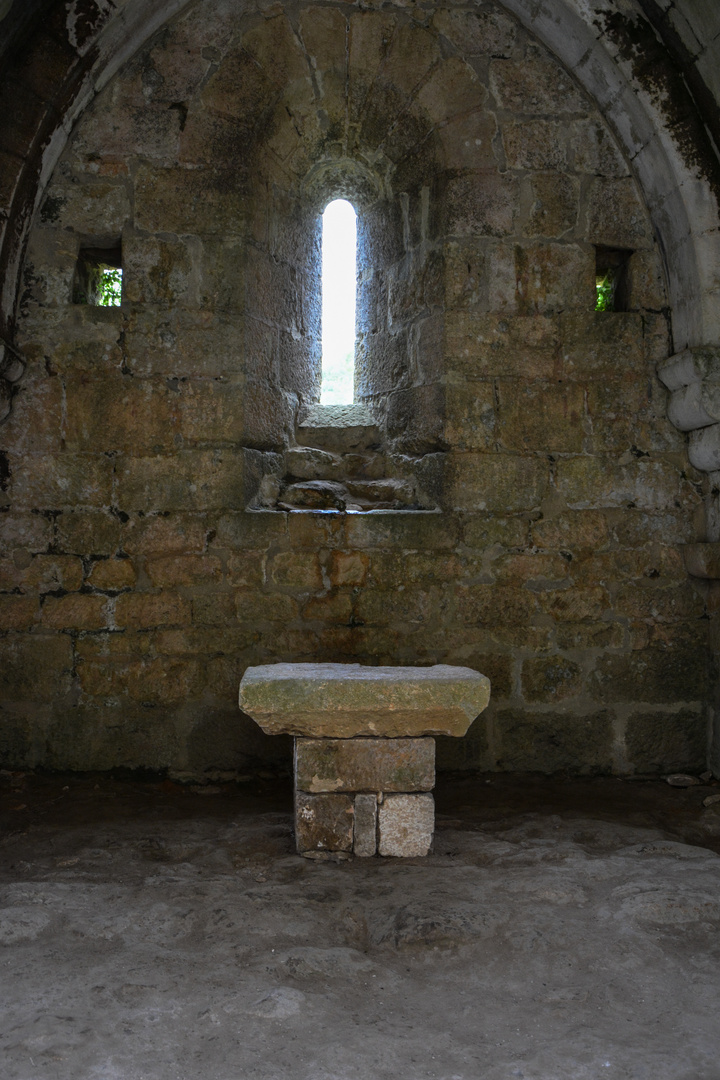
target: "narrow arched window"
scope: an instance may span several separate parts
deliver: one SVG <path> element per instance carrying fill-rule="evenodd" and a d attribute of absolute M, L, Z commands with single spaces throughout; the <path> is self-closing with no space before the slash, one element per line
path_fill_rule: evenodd
<path fill-rule="evenodd" d="M 335 199 L 327 205 L 322 217 L 322 370 L 321 405 L 350 404 L 354 401 L 356 327 L 355 322 L 356 296 L 356 213 L 351 204 L 345 199 Z"/>

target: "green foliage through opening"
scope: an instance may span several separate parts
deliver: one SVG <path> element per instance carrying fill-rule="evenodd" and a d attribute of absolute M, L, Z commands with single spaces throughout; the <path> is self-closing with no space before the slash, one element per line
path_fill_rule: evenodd
<path fill-rule="evenodd" d="M 596 278 L 596 311 L 610 311 L 614 310 L 615 304 L 615 292 L 616 278 L 614 273 L 608 271 L 604 276 Z"/>
<path fill-rule="evenodd" d="M 101 306 L 121 306 L 122 269 L 110 267 L 102 267 L 100 270 L 96 293 L 97 299 L 97 304 Z"/>

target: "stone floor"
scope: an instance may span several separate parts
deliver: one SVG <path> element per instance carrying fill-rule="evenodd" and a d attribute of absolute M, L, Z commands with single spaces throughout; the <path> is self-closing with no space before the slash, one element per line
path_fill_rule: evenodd
<path fill-rule="evenodd" d="M 0 1073 L 5 1080 L 441 1080 L 719 1080 L 720 1070 L 720 805 L 702 807 L 710 788 L 674 789 L 659 781 L 552 780 L 530 776 L 442 778 L 436 790 L 438 814 L 435 854 L 425 859 L 315 863 L 293 854 L 290 781 L 268 778 L 214 789 L 184 789 L 166 781 L 91 777 L 35 777 L 4 774 L 1 779 L 0 912 Z"/>

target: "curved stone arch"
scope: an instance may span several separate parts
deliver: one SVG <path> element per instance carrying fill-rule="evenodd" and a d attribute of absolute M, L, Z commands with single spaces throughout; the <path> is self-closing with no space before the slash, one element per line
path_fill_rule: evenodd
<path fill-rule="evenodd" d="M 697 161 L 690 162 L 687 145 L 683 147 L 673 133 L 667 97 L 658 81 L 654 95 L 636 76 L 632 50 L 620 31 L 638 27 L 658 41 L 635 1 L 630 0 L 629 15 L 620 15 L 606 2 L 603 8 L 591 8 L 582 0 L 503 0 L 502 6 L 522 23 L 577 79 L 596 104 L 614 132 L 645 197 L 665 261 L 672 311 L 672 325 L 676 350 L 720 341 L 720 304 L 715 275 L 720 264 L 720 237 L 714 181 Z M 13 198 L 2 246 L 4 284 L 0 300 L 0 316 L 4 324 L 12 326 L 26 239 L 34 215 L 73 126 L 92 99 L 157 30 L 191 4 L 191 0 L 130 0 L 113 15 L 105 2 L 97 1 L 99 31 L 94 38 L 74 42 L 78 63 L 69 66 L 63 82 L 35 132 L 23 168 L 15 179 Z M 5 366 L 17 379 L 20 366 L 9 352 Z M 707 138 L 698 116 L 696 130 Z M 56 102 L 66 102 L 64 111 L 58 111 Z"/>
<path fill-rule="evenodd" d="M 15 181 L 14 192 L 3 237 L 0 264 L 4 270 L 4 279 L 0 296 L 0 319 L 4 325 L 12 325 L 26 240 L 35 214 L 74 125 L 95 96 L 132 57 L 160 28 L 193 0 L 130 0 L 115 15 L 104 19 L 94 39 L 73 41 L 77 62 L 69 64 L 64 77 L 26 149 L 24 164 Z M 55 101 L 67 102 L 65 110 L 58 114 Z M 97 3 L 99 17 L 108 5 Z M 68 20 L 68 34 L 72 39 L 72 28 Z"/>
<path fill-rule="evenodd" d="M 718 189 L 711 176 L 703 176 L 697 162 L 689 165 L 687 147 L 684 152 L 670 127 L 670 105 L 658 76 L 655 96 L 639 82 L 634 70 L 639 57 L 628 56 L 630 30 L 643 22 L 648 35 L 655 36 L 634 1 L 631 5 L 635 20 L 619 15 L 607 2 L 601 7 L 576 0 L 505 0 L 502 4 L 570 70 L 597 105 L 616 136 L 644 196 L 664 258 L 671 304 L 673 337 L 676 350 L 720 341 L 720 294 L 716 278 L 720 260 L 720 232 L 718 228 Z M 712 147 L 702 125 L 698 123 L 698 134 Z"/>

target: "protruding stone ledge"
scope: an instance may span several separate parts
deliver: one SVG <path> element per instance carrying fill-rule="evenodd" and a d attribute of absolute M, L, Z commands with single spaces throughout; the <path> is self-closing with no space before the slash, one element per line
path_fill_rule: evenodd
<path fill-rule="evenodd" d="M 707 543 L 685 544 L 682 549 L 683 557 L 686 569 L 691 576 L 703 579 L 716 580 L 720 579 L 720 542 L 711 542 Z"/>
<path fill-rule="evenodd" d="M 668 417 L 675 427 L 689 434 L 689 458 L 694 467 L 701 471 L 710 472 L 718 471 L 720 465 L 720 345 L 687 349 L 672 357 L 657 369 L 659 379 L 671 392 L 668 404 Z"/>
<path fill-rule="evenodd" d="M 690 431 L 717 423 L 720 419 L 720 384 L 712 383 L 694 383 L 672 392 L 668 404 L 668 417 L 673 425 L 681 431 Z"/>
<path fill-rule="evenodd" d="M 491 684 L 485 676 L 469 668 L 444 665 L 428 667 L 367 667 L 356 664 L 276 664 L 247 668 L 240 685 L 239 703 L 242 710 L 253 718 L 266 733 L 314 737 L 347 738 L 360 736 L 409 737 L 435 735 L 464 736 L 472 722 L 488 705 Z"/>
<path fill-rule="evenodd" d="M 657 370 L 660 381 L 672 392 L 684 387 L 707 380 L 720 382 L 720 346 L 705 347 L 689 348 L 680 353 L 676 354 L 660 365 Z"/>
<path fill-rule="evenodd" d="M 689 433 L 688 457 L 692 465 L 700 471 L 713 472 L 720 470 L 720 423 L 705 427 L 701 427 Z"/>

